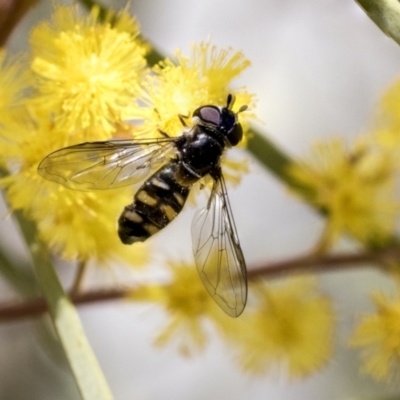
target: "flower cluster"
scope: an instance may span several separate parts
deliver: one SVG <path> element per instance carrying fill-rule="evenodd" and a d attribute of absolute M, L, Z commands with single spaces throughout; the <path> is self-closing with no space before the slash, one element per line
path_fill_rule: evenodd
<path fill-rule="evenodd" d="M 395 243 L 400 205 L 398 198 L 400 139 L 399 133 L 400 121 L 400 82 L 395 82 L 382 99 L 376 128 L 370 133 L 359 136 L 354 144 L 350 145 L 339 139 L 316 143 L 309 160 L 291 165 L 289 173 L 303 189 L 303 196 L 320 210 L 326 218 L 326 228 L 316 250 L 324 253 L 342 234 L 346 234 L 372 250 Z M 351 346 L 361 348 L 362 360 L 362 371 L 379 380 L 392 381 L 397 378 L 400 370 L 400 334 L 398 293 L 396 299 L 390 299 L 384 295 L 373 294 L 372 298 L 376 308 L 376 312 L 363 317 L 357 325 L 350 341 Z M 386 265 L 389 273 L 398 283 L 398 263 L 394 266 Z"/>
<path fill-rule="evenodd" d="M 334 324 L 334 311 L 328 298 L 319 293 L 315 278 L 294 278 L 276 286 L 259 283 L 251 285 L 252 302 L 240 318 L 233 319 L 224 314 L 215 304 L 212 298 L 208 295 L 199 278 L 194 265 L 187 265 L 180 263 L 170 263 L 171 283 L 141 287 L 131 293 L 131 299 L 159 304 L 171 316 L 168 325 L 158 334 L 155 343 L 161 346 L 174 339 L 183 354 L 188 355 L 195 349 L 203 350 L 210 322 L 215 331 L 219 332 L 232 352 L 236 354 L 239 364 L 244 371 L 257 375 L 266 373 L 274 366 L 281 364 L 287 370 L 287 374 L 292 377 L 303 377 L 316 371 L 329 360 L 332 351 Z"/>
<path fill-rule="evenodd" d="M 350 341 L 350 345 L 354 347 L 361 348 L 362 352 L 361 354 L 363 362 L 362 371 L 372 376 L 377 380 L 384 381 L 396 382 L 400 375 L 400 305 L 399 292 L 395 298 L 391 299 L 382 294 L 373 294 L 372 299 L 376 309 L 376 313 L 367 315 L 362 318 L 353 335 Z"/>
<path fill-rule="evenodd" d="M 232 109 L 237 112 L 241 106 L 246 105 L 251 109 L 255 107 L 255 97 L 243 88 L 232 89 L 229 84 L 241 73 L 250 66 L 250 61 L 246 59 L 242 52 L 235 52 L 232 48 L 220 49 L 208 42 L 197 44 L 191 44 L 191 56 L 184 56 L 181 51 L 175 51 L 175 61 L 166 59 L 154 67 L 151 75 L 147 75 L 142 84 L 142 88 L 131 119 L 139 118 L 144 122 L 136 130 L 135 135 L 142 137 L 160 137 L 160 131 L 166 132 L 170 137 L 178 136 L 182 131 L 182 117 L 187 127 L 191 127 L 192 121 L 190 117 L 192 112 L 199 107 L 207 104 L 226 105 L 228 94 L 234 94 L 235 102 Z M 234 159 L 227 157 L 223 159 L 223 166 L 226 179 L 233 183 L 237 183 L 243 174 L 248 171 L 248 160 L 243 158 Z M 245 147 L 249 128 L 245 118 L 240 120 L 244 131 L 244 139 L 239 145 Z M 246 117 L 254 116 L 251 112 L 246 111 Z M 243 117 L 240 113 L 239 118 Z"/>
<path fill-rule="evenodd" d="M 243 330 L 233 339 L 237 344 L 240 363 L 245 371 L 255 374 L 263 374 L 280 365 L 282 370 L 286 370 L 288 376 L 294 378 L 300 378 L 311 374 L 319 369 L 330 359 L 333 350 L 334 312 L 330 299 L 319 292 L 316 279 L 308 277 L 301 278 L 291 278 L 274 287 L 260 283 L 253 288 L 258 300 L 256 310 L 248 316 L 246 325 L 252 328 Z"/>
<path fill-rule="evenodd" d="M 175 339 L 179 350 L 182 354 L 189 355 L 196 349 L 200 350 L 204 348 L 207 336 L 204 327 L 204 320 L 208 318 L 212 321 L 222 324 L 230 322 L 230 318 L 223 313 L 216 305 L 213 299 L 209 296 L 200 279 L 194 265 L 185 265 L 184 263 L 170 262 L 169 267 L 171 278 L 169 284 L 149 285 L 138 288 L 131 293 L 131 299 L 138 301 L 150 302 L 160 305 L 169 314 L 169 322 L 167 326 L 159 332 L 155 340 L 155 345 L 162 346 Z"/>
<path fill-rule="evenodd" d="M 371 297 L 376 311 L 364 315 L 360 318 L 350 341 L 351 346 L 359 349 L 362 362 L 361 370 L 378 381 L 397 382 L 400 371 L 400 332 L 399 269 L 399 265 L 396 260 L 387 265 L 387 270 L 394 280 L 397 289 L 392 296 L 381 293 L 372 293 Z M 386 159 L 385 173 L 381 177 L 380 182 L 391 179 L 398 183 L 400 146 L 399 130 L 400 126 L 400 81 L 396 80 L 392 85 L 382 96 L 376 126 L 372 132 L 371 141 L 376 142 L 380 147 L 381 157 Z M 390 231 L 394 232 L 394 226 L 397 222 L 397 214 L 393 216 L 393 192 L 389 196 L 386 192 L 386 211 L 394 217 L 391 223 L 383 218 L 381 220 Z M 378 170 L 379 164 L 370 163 L 370 169 Z M 382 199 L 385 192 L 382 192 Z"/>
<path fill-rule="evenodd" d="M 208 103 L 224 105 L 229 92 L 237 96 L 237 104 L 252 104 L 254 98 L 243 89 L 234 90 L 229 83 L 250 64 L 242 54 L 231 49 L 221 50 L 208 43 L 194 45 L 190 58 L 179 54 L 175 64 L 167 59 L 150 70 L 145 58 L 148 47 L 140 38 L 138 22 L 125 11 L 100 18 L 100 10 L 95 6 L 89 15 L 81 14 L 78 6 L 56 6 L 52 19 L 38 25 L 30 35 L 31 52 L 22 58 L 7 62 L 4 53 L 0 53 L 0 81 L 2 88 L 0 103 L 0 139 L 2 143 L 0 159 L 8 174 L 1 181 L 11 208 L 20 210 L 37 223 L 39 235 L 49 246 L 51 250 L 65 258 L 85 261 L 93 258 L 101 262 L 120 258 L 132 264 L 144 264 L 148 255 L 147 247 L 139 244 L 129 248 L 121 244 L 116 233 L 115 222 L 124 206 L 132 201 L 132 188 L 105 191 L 87 192 L 71 191 L 40 177 L 37 172 L 38 164 L 50 153 L 64 147 L 83 142 L 136 137 L 145 135 L 149 138 L 157 137 L 161 129 L 171 136 L 179 135 L 183 129 L 178 115 L 187 116 L 187 125 L 191 124 L 190 116 L 194 109 Z M 238 165 L 236 179 L 245 168 Z"/>
<path fill-rule="evenodd" d="M 400 210 L 400 206 L 396 194 L 396 179 L 393 158 L 388 152 L 384 152 L 367 138 L 363 138 L 351 149 L 340 139 L 316 143 L 309 161 L 300 162 L 291 166 L 290 172 L 297 182 L 307 188 L 308 200 L 317 206 L 327 216 L 327 226 L 324 238 L 322 239 L 323 247 L 333 244 L 341 234 L 348 234 L 363 243 L 370 246 L 379 246 L 389 242 L 393 236 L 396 228 L 396 217 Z"/>
<path fill-rule="evenodd" d="M 137 93 L 138 87 L 146 68 L 145 54 L 146 48 L 138 38 L 139 28 L 135 20 L 124 13 L 114 18 L 130 21 L 129 24 L 100 23 L 98 8 L 94 8 L 89 16 L 79 16 L 77 7 L 62 7 L 56 9 L 51 22 L 44 22 L 35 28 L 31 35 L 31 68 L 35 76 L 36 102 L 53 117 L 53 122 L 62 130 L 71 133 L 78 131 L 82 135 L 87 128 L 103 133 L 96 133 L 97 137 L 107 139 L 115 132 L 116 125 L 125 121 L 131 110 L 131 104 Z"/>
<path fill-rule="evenodd" d="M 237 77 L 242 71 L 249 67 L 250 63 L 241 52 L 234 52 L 232 48 L 224 49 L 219 49 L 208 42 L 192 45 L 192 53 L 188 58 L 179 51 L 175 53 L 176 58 L 175 63 L 168 59 L 163 61 L 154 68 L 153 74 L 147 76 L 134 114 L 142 118 L 144 122 L 137 132 L 147 137 L 157 134 L 159 129 L 173 136 L 177 136 L 182 130 L 182 125 L 178 116 L 186 117 L 189 127 L 191 123 L 189 117 L 194 109 L 206 104 L 214 104 L 225 105 L 228 93 L 233 93 L 237 98 L 232 110 L 236 111 L 243 105 L 254 106 L 254 96 L 250 94 L 243 88 L 237 89 L 233 92 L 229 85 L 230 81 Z"/>

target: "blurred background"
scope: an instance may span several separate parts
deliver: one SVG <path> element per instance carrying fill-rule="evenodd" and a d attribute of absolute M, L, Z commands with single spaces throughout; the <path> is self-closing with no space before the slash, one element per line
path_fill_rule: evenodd
<path fill-rule="evenodd" d="M 131 10 L 140 23 L 143 35 L 167 56 L 180 47 L 187 55 L 190 42 L 203 41 L 210 37 L 213 44 L 243 51 L 253 65 L 234 83 L 244 85 L 259 98 L 255 112 L 259 120 L 257 128 L 293 157 L 307 157 L 311 144 L 317 139 L 339 136 L 353 139 L 370 128 L 381 94 L 400 73 L 400 48 L 375 26 L 353 0 L 298 0 L 294 2 L 274 0 L 225 1 L 221 0 L 168 0 L 132 0 Z M 261 378 L 244 375 L 239 370 L 218 337 L 213 337 L 204 353 L 183 359 L 171 345 L 161 349 L 152 347 L 152 341 L 167 318 L 157 307 L 119 301 L 80 307 L 79 311 L 89 340 L 97 356 L 116 400 L 198 400 L 205 399 L 334 400 L 399 398 L 400 390 L 374 381 L 360 374 L 356 350 L 347 348 L 346 343 L 357 316 L 371 309 L 368 293 L 373 289 L 391 292 L 393 284 L 381 272 L 367 268 L 321 274 L 322 289 L 333 298 L 338 317 L 334 358 L 322 369 L 305 380 L 290 380 L 276 371 Z M 230 189 L 230 198 L 243 250 L 249 266 L 294 257 L 310 251 L 323 229 L 323 220 L 309 207 L 291 195 L 286 188 L 246 153 L 250 159 L 251 173 L 245 176 L 238 187 Z M 79 395 L 68 370 L 57 363 L 41 345 L 37 324 L 34 319 L 0 324 L 0 400 L 76 400 Z M 153 250 L 161 255 L 168 254 L 178 259 L 191 260 L 190 222 L 195 210 L 188 207 L 172 225 L 153 239 Z M 33 25 L 52 14 L 52 2 L 43 1 L 23 19 L 8 43 L 10 52 L 20 52 L 27 48 L 27 38 Z M 0 244 L 23 260 L 26 252 L 6 208 L 1 204 Z M 117 266 L 107 270 L 91 269 L 86 279 L 87 285 L 126 283 L 127 274 Z M 5 301 L 17 298 L 10 288 L 0 281 L 0 300 Z M 60 273 L 67 285 L 72 279 L 74 265 L 60 265 Z M 339 249 L 352 248 L 352 243 L 341 241 Z M 112 1 L 111 5 L 118 9 L 126 4 L 122 1 Z"/>

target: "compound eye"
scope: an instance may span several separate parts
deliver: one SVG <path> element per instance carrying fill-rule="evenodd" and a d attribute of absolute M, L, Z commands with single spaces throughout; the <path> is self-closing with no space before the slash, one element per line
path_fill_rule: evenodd
<path fill-rule="evenodd" d="M 219 108 L 218 108 L 214 106 L 202 106 L 204 107 L 200 107 L 194 111 L 193 116 L 194 117 L 198 117 L 202 122 L 209 123 L 213 124 L 217 126 L 219 125 L 220 121 L 221 114 Z"/>

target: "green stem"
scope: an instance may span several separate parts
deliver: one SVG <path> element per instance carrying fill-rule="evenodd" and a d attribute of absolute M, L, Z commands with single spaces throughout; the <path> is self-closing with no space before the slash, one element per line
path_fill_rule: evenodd
<path fill-rule="evenodd" d="M 102 21 L 104 21 L 106 17 L 108 10 L 108 8 L 101 5 L 96 1 L 90 0 L 80 0 L 80 3 L 89 11 L 94 7 L 98 7 L 100 11 L 99 15 L 99 19 Z"/>
<path fill-rule="evenodd" d="M 31 253 L 36 277 L 40 288 L 46 301 L 51 318 L 58 336 L 67 358 L 83 400 L 111 400 L 113 398 L 99 365 L 87 340 L 76 310 L 66 293 L 64 291 L 52 264 L 46 248 L 38 239 L 35 224 L 27 220 L 20 212 L 16 212 L 16 216 L 26 243 Z"/>
<path fill-rule="evenodd" d="M 5 254 L 3 251 L 0 251 L 0 271 L 2 276 L 19 292 L 25 297 L 29 298 L 38 296 L 40 292 L 37 285 L 34 275 L 30 272 L 27 265 L 20 266 L 11 261 Z"/>
<path fill-rule="evenodd" d="M 289 166 L 293 164 L 293 162 L 291 158 L 268 139 L 266 135 L 264 135 L 252 128 L 249 137 L 246 149 L 267 169 L 277 178 L 286 184 L 292 189 L 309 199 L 312 195 L 312 189 L 297 182 L 288 172 Z"/>
<path fill-rule="evenodd" d="M 74 295 L 78 293 L 79 293 L 83 280 L 85 273 L 87 270 L 87 264 L 85 261 L 81 261 L 78 263 L 76 275 L 70 291 L 70 295 Z"/>
<path fill-rule="evenodd" d="M 394 40 L 400 45 L 400 2 L 397 0 L 355 0 L 359 5 L 383 32 Z"/>
<path fill-rule="evenodd" d="M 3 277 L 7 280 L 9 284 L 23 296 L 28 298 L 33 297 L 37 297 L 40 293 L 35 277 L 31 270 L 30 266 L 26 265 L 21 265 L 14 262 L 8 256 L 4 250 L 0 245 L 0 272 Z M 0 168 L 0 178 L 5 177 L 8 173 L 2 168 Z M 1 192 L 0 196 L 4 197 Z"/>

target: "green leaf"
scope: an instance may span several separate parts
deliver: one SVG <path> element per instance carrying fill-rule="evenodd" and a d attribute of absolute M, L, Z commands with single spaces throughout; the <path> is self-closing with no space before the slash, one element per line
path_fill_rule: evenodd
<path fill-rule="evenodd" d="M 400 2 L 397 0 L 355 0 L 364 10 L 367 14 L 383 32 L 394 40 L 400 45 Z"/>
<path fill-rule="evenodd" d="M 52 264 L 47 250 L 43 244 L 37 239 L 36 228 L 35 224 L 27 220 L 20 212 L 15 212 L 16 216 L 20 226 L 22 233 L 29 248 L 33 259 L 34 269 L 39 286 L 48 304 L 51 318 L 58 336 L 83 399 L 86 400 L 113 400 L 112 395 L 99 365 L 87 340 L 76 310 L 72 303 L 64 291 Z"/>

